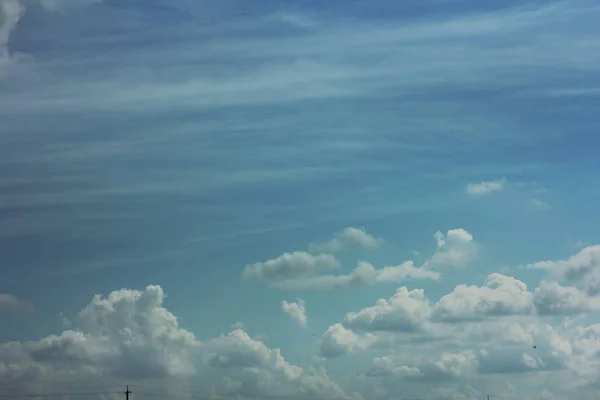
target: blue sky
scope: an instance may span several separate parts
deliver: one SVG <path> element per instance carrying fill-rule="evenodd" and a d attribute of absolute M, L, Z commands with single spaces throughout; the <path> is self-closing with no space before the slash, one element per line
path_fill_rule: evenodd
<path fill-rule="evenodd" d="M 468 0 L 283 2 L 116 0 L 0 0 L 0 389 L 16 384 L 23 393 L 53 392 L 52 382 L 101 381 L 109 385 L 184 385 L 186 390 L 245 395 L 306 396 L 314 398 L 481 398 L 492 396 L 553 399 L 597 395 L 600 382 L 596 349 L 600 349 L 599 301 L 595 286 L 600 279 L 598 153 L 600 85 L 600 4 L 590 0 L 497 2 Z M 534 353 L 531 341 L 542 343 Z"/>

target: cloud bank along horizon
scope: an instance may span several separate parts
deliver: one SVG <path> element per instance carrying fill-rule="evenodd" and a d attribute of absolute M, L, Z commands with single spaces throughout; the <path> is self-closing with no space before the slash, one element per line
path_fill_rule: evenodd
<path fill-rule="evenodd" d="M 202 340 L 194 333 L 182 327 L 178 318 L 165 307 L 165 293 L 159 284 L 139 289 L 119 289 L 105 296 L 98 294 L 69 321 L 70 328 L 35 341 L 15 341 L 0 344 L 3 365 L 2 386 L 32 390 L 51 389 L 59 383 L 103 379 L 113 383 L 155 381 L 145 390 L 157 390 L 157 382 L 165 382 L 166 390 L 174 390 L 170 381 L 201 376 L 217 377 L 210 389 L 216 393 L 249 395 L 296 396 L 300 394 L 322 398 L 364 398 L 370 391 L 419 390 L 429 388 L 428 395 L 435 396 L 435 385 L 455 388 L 454 394 L 468 390 L 481 396 L 498 375 L 524 385 L 532 372 L 584 386 L 593 385 L 598 377 L 596 352 L 600 345 L 599 324 L 585 321 L 585 314 L 600 311 L 600 297 L 594 285 L 600 272 L 600 246 L 588 246 L 565 260 L 541 261 L 518 267 L 518 271 L 540 270 L 544 273 L 537 286 L 531 290 L 518 278 L 496 272 L 489 274 L 480 284 L 460 284 L 437 300 L 431 300 L 422 288 L 411 289 L 419 279 L 443 280 L 444 275 L 469 266 L 474 260 L 478 244 L 470 233 L 461 228 L 434 234 L 437 249 L 421 266 L 406 260 L 398 266 L 374 267 L 364 261 L 348 275 L 329 273 L 330 265 L 318 261 L 331 254 L 299 252 L 288 253 L 263 263 L 247 265 L 240 273 L 246 278 L 248 271 L 262 271 L 262 279 L 311 279 L 322 284 L 300 286 L 302 291 L 329 291 L 334 295 L 342 289 L 358 290 L 361 286 L 394 283 L 401 284 L 386 297 L 344 314 L 330 324 L 312 345 L 314 356 L 306 366 L 287 361 L 281 349 L 269 347 L 268 340 L 245 331 L 243 322 L 237 322 L 230 332 Z M 370 362 L 361 365 L 354 383 L 360 382 L 361 389 L 347 382 L 338 382 L 327 373 L 328 362 L 342 358 L 359 359 L 370 358 Z M 290 318 L 280 318 L 279 324 L 293 323 L 300 331 L 310 327 L 311 307 L 302 298 L 281 301 L 281 311 Z M 3 294 L 3 309 L 23 310 L 18 299 Z M 498 382 L 496 388 L 506 395 L 519 387 Z M 433 264 L 439 275 L 424 274 Z M 544 390 L 549 390 L 550 382 L 543 382 Z"/>

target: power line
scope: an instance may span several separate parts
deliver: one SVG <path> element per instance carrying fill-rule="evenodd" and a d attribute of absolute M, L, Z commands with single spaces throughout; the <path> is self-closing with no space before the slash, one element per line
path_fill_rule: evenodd
<path fill-rule="evenodd" d="M 198 399 L 205 399 L 211 397 L 226 397 L 233 398 L 237 397 L 250 398 L 261 398 L 277 400 L 351 400 L 347 398 L 304 397 L 300 396 L 293 396 L 281 395 L 277 396 L 267 395 L 243 395 L 228 393 L 218 393 L 212 392 L 180 390 L 164 391 L 146 391 L 136 392 L 141 395 L 153 397 Z M 67 391 L 55 393 L 18 392 L 16 393 L 9 390 L 13 393 L 8 393 L 0 394 L 0 399 L 7 398 L 10 396 L 10 398 L 48 398 L 68 396 L 89 396 L 103 394 L 119 394 L 124 392 L 107 391 L 83 392 L 71 392 Z M 129 400 L 129 396 L 132 392 L 127 385 L 125 393 L 126 399 Z M 116 386 L 100 386 L 101 388 L 106 387 L 114 388 Z M 179 394 L 173 393 L 175 391 L 183 392 Z M 140 387 L 137 385 L 130 385 L 133 387 Z M 148 390 L 152 390 L 150 387 Z"/>
<path fill-rule="evenodd" d="M 246 394 L 242 395 L 235 393 L 223 393 L 181 390 L 178 392 L 185 392 L 178 394 L 171 393 L 178 390 L 172 390 L 174 391 L 151 392 L 141 391 L 136 393 L 146 396 L 157 396 L 173 398 L 202 399 L 213 397 L 235 398 L 239 397 L 253 399 L 262 399 L 285 400 L 350 400 L 350 398 L 340 398 L 308 397 L 296 396 L 280 395 L 276 396 L 270 395 L 248 395 Z"/>
<path fill-rule="evenodd" d="M 66 386 L 49 386 L 47 390 L 64 390 L 85 389 L 117 389 L 122 387 L 124 385 L 85 385 L 75 386 L 70 385 Z M 0 391 L 8 391 L 12 392 L 21 390 L 18 388 L 0 388 Z"/>
<path fill-rule="evenodd" d="M 19 389 L 0 389 L 12 393 L 0 393 L 0 400 L 6 399 L 25 398 L 46 398 L 107 395 L 125 394 L 125 400 L 129 400 L 129 394 L 134 393 L 128 388 L 133 387 L 137 387 L 144 390 L 136 392 L 140 395 L 150 397 L 160 397 L 164 399 L 176 399 L 207 400 L 217 398 L 236 398 L 238 397 L 250 399 L 294 400 L 350 400 L 350 398 L 320 397 L 311 397 L 288 395 L 259 395 L 231 393 L 222 393 L 192 390 L 174 389 L 166 391 L 156 390 L 148 386 L 132 385 L 127 385 L 125 392 L 105 391 L 72 392 L 68 391 L 53 393 L 31 393 L 15 392 Z M 495 395 L 486 395 L 487 400 L 496 399 L 508 400 L 514 398 Z M 91 387 L 100 388 L 113 388 L 118 387 L 115 385 L 99 385 Z M 402 398 L 402 400 L 425 400 L 422 398 Z M 77 386 L 80 388 L 85 386 Z"/>
<path fill-rule="evenodd" d="M 153 388 L 147 386 L 133 385 L 129 385 L 132 387 L 137 387 L 141 389 L 152 390 L 151 393 L 143 391 L 136 393 L 147 395 L 166 395 L 171 397 L 186 398 L 194 398 L 193 393 L 201 396 L 222 397 L 233 397 L 256 398 L 263 399 L 286 400 L 351 400 L 348 398 L 320 397 L 292 396 L 294 395 L 251 395 L 247 394 L 241 395 L 237 393 L 224 393 L 190 390 L 174 389 L 167 391 L 156 390 Z M 172 392 L 178 392 L 182 394 L 173 396 Z"/>
<path fill-rule="evenodd" d="M 212 392 L 183 389 L 157 390 L 149 386 L 134 385 L 128 386 L 143 389 L 135 393 L 145 396 L 169 398 L 177 399 L 206 400 L 212 398 L 236 398 L 261 399 L 284 400 L 351 400 L 351 398 L 333 397 L 312 397 L 289 395 L 265 395 L 259 394 L 253 395 L 249 394 L 227 393 Z M 427 400 L 424 398 L 414 397 L 408 398 L 402 397 L 401 400 Z M 508 398 L 493 395 L 489 395 L 489 400 L 493 398 L 508 399 Z M 452 400 L 452 397 L 447 398 Z"/>
<path fill-rule="evenodd" d="M 278 396 L 261 395 L 229 394 L 223 394 L 207 392 L 202 396 L 188 396 L 184 394 L 174 395 L 167 392 L 160 393 L 142 392 L 138 392 L 136 393 L 144 396 L 157 397 L 168 399 L 180 399 L 203 400 L 208 400 L 212 398 L 227 397 L 232 398 L 236 397 L 254 399 L 263 399 L 261 398 L 280 400 L 352 400 L 349 398 L 338 398 L 316 397 L 308 397 L 286 396 L 282 395 Z M 400 400 L 429 400 L 425 398 L 403 398 Z"/>
<path fill-rule="evenodd" d="M 102 394 L 118 394 L 121 392 L 65 392 L 63 393 L 13 393 L 0 395 L 0 398 L 9 398 L 6 396 L 10 396 L 10 398 L 26 398 L 30 397 L 35 398 L 49 397 L 78 396 L 86 396 Z"/>

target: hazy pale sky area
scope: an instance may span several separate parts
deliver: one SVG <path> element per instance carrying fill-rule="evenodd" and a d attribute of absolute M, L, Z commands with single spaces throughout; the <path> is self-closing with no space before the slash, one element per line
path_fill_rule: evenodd
<path fill-rule="evenodd" d="M 131 399 L 397 400 L 596 399 L 600 396 L 600 11 L 599 0 L 380 0 L 371 2 L 351 0 L 0 0 L 0 399 L 124 400 L 126 384 L 132 389 Z"/>

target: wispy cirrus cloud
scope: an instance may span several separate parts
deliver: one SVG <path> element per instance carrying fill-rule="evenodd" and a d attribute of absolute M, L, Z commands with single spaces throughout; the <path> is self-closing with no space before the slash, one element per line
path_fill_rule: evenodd
<path fill-rule="evenodd" d="M 449 17 L 440 21 L 411 22 L 401 27 L 358 20 L 333 20 L 320 25 L 318 16 L 286 12 L 268 16 L 237 19 L 235 26 L 231 21 L 223 23 L 239 35 L 226 37 L 216 35 L 218 27 L 207 24 L 191 26 L 166 32 L 173 45 L 161 48 L 151 43 L 137 48 L 135 58 L 118 48 L 107 49 L 106 58 L 94 61 L 114 67 L 125 57 L 120 73 L 97 75 L 95 80 L 68 85 L 66 81 L 60 83 L 60 90 L 55 86 L 41 87 L 14 96 L 9 111 L 25 110 L 25 102 L 29 101 L 28 110 L 77 110 L 89 109 L 145 111 L 159 107 L 166 102 L 193 109 L 265 104 L 333 97 L 360 97 L 375 92 L 385 92 L 385 82 L 392 80 L 393 86 L 407 90 L 474 84 L 492 87 L 513 86 L 526 74 L 541 83 L 555 75 L 530 75 L 529 70 L 552 66 L 555 70 L 576 68 L 589 69 L 596 65 L 593 51 L 597 45 L 591 38 L 576 36 L 563 28 L 571 21 L 582 18 L 591 18 L 600 12 L 599 7 L 589 4 L 580 8 L 569 8 L 558 2 L 537 8 L 525 7 Z M 154 70 L 171 70 L 159 59 L 170 59 L 180 65 L 176 79 L 159 80 L 139 77 L 139 62 L 156 62 Z M 218 70 L 208 65 L 201 73 L 188 65 L 206 63 L 210 60 L 232 60 L 243 66 L 237 74 L 217 74 Z M 560 36 L 534 35 L 549 23 L 563 29 Z M 272 24 L 275 20 L 308 30 L 310 35 L 290 33 L 286 28 Z M 520 46 L 501 46 L 496 43 L 501 37 L 508 41 L 520 38 Z M 150 27 L 142 25 L 139 35 L 153 36 Z M 208 35 L 214 38 L 211 42 L 199 44 L 196 39 Z M 40 65 L 41 70 L 56 68 L 57 62 Z M 79 70 L 73 72 L 71 81 L 83 79 Z M 263 34 L 255 36 L 242 34 L 252 29 Z M 288 34 L 268 37 L 264 34 L 279 31 Z M 72 68 L 80 66 L 63 62 L 60 68 Z M 113 35 L 104 39 L 115 43 L 120 38 Z M 571 46 L 563 47 L 560 41 L 571 41 Z M 401 52 L 387 51 L 400 46 Z M 86 97 L 93 91 L 97 96 Z M 566 64 L 565 59 L 576 60 Z"/>
<path fill-rule="evenodd" d="M 550 167 L 555 162 L 522 156 L 519 149 L 571 131 L 584 120 L 575 108 L 590 107 L 555 96 L 538 89 L 564 88 L 597 87 L 592 74 L 598 63 L 598 31 L 574 32 L 573 26 L 595 26 L 600 9 L 594 2 L 555 3 L 460 10 L 412 18 L 402 16 L 381 20 L 357 13 L 351 15 L 279 5 L 264 12 L 234 13 L 221 5 L 204 9 L 199 2 L 183 1 L 165 6 L 156 1 L 123 5 L 116 2 L 70 8 L 67 13 L 41 11 L 35 1 L 1 3 L 27 5 L 25 14 L 11 12 L 10 37 L 3 45 L 11 55 L 24 54 L 35 59 L 36 80 L 0 90 L 0 168 L 19 178 L 5 185 L 0 196 L 0 212 L 4 212 L 0 234 L 4 237 L 39 235 L 56 241 L 56 226 L 61 226 L 61 239 L 88 237 L 105 240 L 138 236 L 124 221 L 145 221 L 149 232 L 195 220 L 232 219 L 235 232 L 264 232 L 283 227 L 328 221 L 343 223 L 448 205 L 450 194 L 427 195 L 431 185 L 448 183 L 448 193 L 477 176 L 510 176 Z M 198 226 L 191 232 L 185 232 L 172 240 L 233 234 L 222 225 Z M 168 217 L 161 213 L 144 214 L 145 207 L 161 201 L 182 206 Z M 495 157 L 498 142 L 512 155 L 509 161 Z M 525 107 L 534 99 L 544 102 L 544 107 Z M 311 215 L 310 220 L 294 221 L 292 215 Z M 157 32 L 158 18 L 168 27 Z M 448 168 L 438 168 L 441 159 Z"/>

